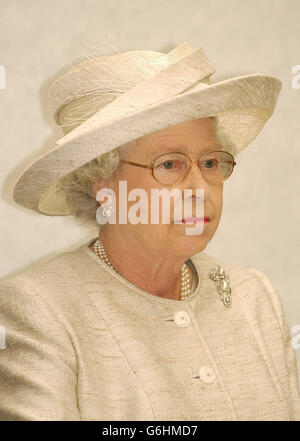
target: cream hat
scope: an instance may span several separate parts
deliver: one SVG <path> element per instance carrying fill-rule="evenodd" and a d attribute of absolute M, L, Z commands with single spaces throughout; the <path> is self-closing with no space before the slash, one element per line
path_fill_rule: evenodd
<path fill-rule="evenodd" d="M 55 102 L 56 110 L 55 117 L 58 124 L 63 128 L 64 136 L 57 141 L 55 146 L 36 159 L 20 175 L 13 189 L 13 198 L 19 204 L 45 215 L 67 215 L 71 214 L 62 190 L 62 184 L 64 176 L 102 154 L 130 141 L 164 128 L 193 119 L 216 116 L 218 130 L 228 149 L 235 156 L 253 141 L 273 113 L 281 87 L 281 81 L 272 76 L 259 73 L 239 76 L 211 84 L 210 77 L 215 71 L 202 48 L 193 49 L 188 44 L 184 43 L 167 53 L 137 50 L 102 56 L 93 57 L 72 67 L 68 72 L 54 82 L 49 92 Z"/>

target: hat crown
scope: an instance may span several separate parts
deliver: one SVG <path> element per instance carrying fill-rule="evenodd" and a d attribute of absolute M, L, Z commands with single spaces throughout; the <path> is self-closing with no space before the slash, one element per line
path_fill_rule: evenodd
<path fill-rule="evenodd" d="M 189 44 L 183 43 L 168 53 L 143 50 L 136 50 L 107 55 L 92 57 L 72 67 L 69 71 L 54 82 L 48 92 L 56 109 L 54 118 L 65 134 L 73 130 L 79 125 L 97 112 L 116 100 L 120 111 L 120 103 L 117 99 L 123 95 L 127 96 L 128 92 L 145 83 L 153 77 L 185 58 L 191 58 L 190 63 L 186 63 L 184 69 L 174 71 L 176 78 L 168 78 L 168 93 L 156 85 L 152 90 L 146 86 L 139 95 L 145 97 L 148 88 L 148 96 L 144 104 L 150 105 L 160 100 L 180 93 L 187 88 L 200 81 L 209 84 L 209 77 L 215 70 L 208 60 L 202 48 L 194 50 Z M 182 83 L 179 90 L 175 87 L 172 93 L 172 86 L 175 81 Z M 135 104 L 137 104 L 137 95 L 135 94 Z M 131 104 L 134 109 L 133 102 L 125 104 Z"/>

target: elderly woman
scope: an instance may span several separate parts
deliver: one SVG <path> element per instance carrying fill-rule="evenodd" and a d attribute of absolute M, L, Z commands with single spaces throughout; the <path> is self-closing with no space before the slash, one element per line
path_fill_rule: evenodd
<path fill-rule="evenodd" d="M 259 74 L 245 75 L 210 85 L 210 76 L 214 71 L 203 50 L 183 44 L 167 54 L 148 51 L 132 51 L 97 57 L 79 64 L 55 82 L 51 91 L 58 107 L 55 117 L 66 133 L 56 147 L 39 158 L 23 172 L 15 187 L 14 198 L 21 205 L 46 215 L 73 215 L 81 223 L 95 223 L 98 235 L 77 248 L 40 263 L 18 275 L 2 281 L 0 285 L 0 321 L 5 337 L 0 354 L 0 420 L 300 420 L 300 404 L 295 355 L 280 298 L 269 279 L 261 271 L 224 262 L 203 252 L 216 231 L 222 214 L 223 184 L 233 171 L 236 163 L 234 157 L 254 139 L 273 112 L 281 85 L 275 77 Z M 173 197 L 155 200 L 155 192 L 163 190 Z M 162 213 L 165 209 L 170 215 L 166 222 Z"/>

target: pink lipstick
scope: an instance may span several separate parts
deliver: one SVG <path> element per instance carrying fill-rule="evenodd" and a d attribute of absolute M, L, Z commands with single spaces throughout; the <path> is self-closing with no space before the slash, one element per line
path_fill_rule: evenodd
<path fill-rule="evenodd" d="M 173 223 L 178 223 L 193 224 L 204 223 L 202 222 L 207 223 L 211 220 L 210 219 L 209 217 L 197 217 L 191 216 L 193 217 L 188 217 L 184 219 L 176 221 Z"/>

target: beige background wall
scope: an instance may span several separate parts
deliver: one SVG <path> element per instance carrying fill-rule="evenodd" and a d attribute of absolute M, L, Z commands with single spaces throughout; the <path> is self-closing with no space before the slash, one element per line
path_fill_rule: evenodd
<path fill-rule="evenodd" d="M 299 144 L 300 88 L 292 88 L 292 67 L 300 64 L 299 42 L 300 38 L 300 4 L 299 0 L 155 0 L 0 0 L 0 64 L 6 71 L 6 88 L 0 91 L 0 128 L 1 150 L 0 167 L 1 189 L 0 212 L 0 277 L 11 276 L 46 258 L 78 245 L 96 235 L 96 231 L 86 231 L 76 225 L 71 217 L 52 217 L 42 216 L 17 206 L 10 199 L 12 184 L 23 167 L 48 146 L 53 145 L 62 133 L 55 126 L 48 107 L 47 88 L 58 72 L 76 57 L 84 55 L 84 51 L 98 44 L 102 47 L 121 46 L 129 50 L 142 48 L 163 51 L 171 49 L 184 41 L 195 47 L 202 46 L 217 70 L 211 80 L 216 81 L 232 76 L 258 72 L 271 74 L 281 79 L 283 87 L 275 113 L 255 141 L 237 157 L 238 164 L 232 177 L 224 186 L 224 212 L 217 232 L 205 252 L 237 264 L 257 268 L 266 273 L 279 290 L 290 326 L 300 325 L 300 303 L 299 280 L 300 255 L 299 223 L 300 211 L 299 196 L 300 180 L 299 175 L 300 153 Z M 300 348 L 297 352 L 300 373 Z"/>

